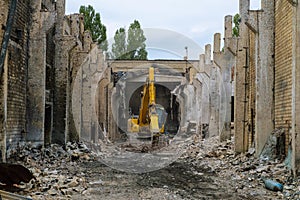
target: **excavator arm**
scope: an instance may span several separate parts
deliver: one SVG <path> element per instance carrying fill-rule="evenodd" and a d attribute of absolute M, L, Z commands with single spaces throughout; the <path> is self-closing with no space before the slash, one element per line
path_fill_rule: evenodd
<path fill-rule="evenodd" d="M 131 132 L 141 132 L 145 131 L 152 134 L 157 135 L 160 133 L 164 132 L 164 122 L 166 117 L 166 113 L 164 109 L 161 105 L 157 104 L 156 103 L 156 92 L 154 74 L 154 68 L 150 66 L 149 71 L 149 75 L 147 80 L 145 84 L 144 85 L 142 95 L 140 108 L 139 113 L 139 115 L 137 119 L 132 118 L 128 120 L 128 131 Z"/>

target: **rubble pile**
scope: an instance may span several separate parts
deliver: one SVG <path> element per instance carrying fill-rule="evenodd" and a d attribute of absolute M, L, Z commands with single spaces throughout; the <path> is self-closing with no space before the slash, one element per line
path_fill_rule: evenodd
<path fill-rule="evenodd" d="M 18 185 L 18 187 L 23 190 L 19 194 L 29 196 L 34 199 L 71 199 L 72 195 L 77 194 L 84 194 L 88 192 L 88 185 L 86 181 L 86 174 L 83 173 L 78 166 L 78 162 L 91 162 L 95 159 L 90 152 L 84 143 L 67 143 L 65 150 L 61 145 L 53 144 L 47 148 L 35 147 L 30 144 L 17 148 L 11 155 L 9 162 L 19 163 L 27 167 L 33 174 L 36 178 L 36 180 L 31 180 L 30 183 Z"/>
<path fill-rule="evenodd" d="M 189 147 L 187 153 L 183 155 L 185 158 L 190 159 L 196 164 L 206 165 L 214 172 L 218 174 L 218 176 L 223 177 L 228 180 L 228 184 L 231 184 L 237 193 L 246 194 L 260 199 L 262 196 L 271 197 L 278 199 L 282 198 L 285 199 L 300 199 L 300 185 L 298 180 L 293 178 L 291 170 L 285 165 L 284 160 L 275 159 L 273 160 L 264 158 L 266 157 L 256 158 L 254 155 L 256 149 L 250 148 L 248 152 L 243 154 L 235 154 L 233 147 L 233 139 L 220 143 L 218 137 L 213 137 L 194 144 Z M 267 190 L 265 183 L 267 180 L 274 181 L 283 185 L 283 191 L 273 191 Z"/>
<path fill-rule="evenodd" d="M 156 171 L 143 174 L 135 174 L 116 171 L 100 163 L 98 156 L 103 154 L 107 156 L 105 146 L 94 148 L 98 151 L 97 156 L 93 154 L 85 144 L 81 143 L 69 143 L 64 147 L 54 144 L 46 148 L 36 147 L 28 144 L 13 151 L 9 162 L 21 164 L 28 168 L 36 178 L 29 183 L 17 185 L 22 190 L 17 193 L 35 199 L 83 199 L 93 199 L 100 197 L 104 199 L 140 199 L 136 195 L 148 191 L 147 195 L 159 198 L 157 191 L 170 195 L 176 195 L 176 199 L 199 199 L 203 198 L 240 199 L 300 199 L 300 185 L 298 180 L 292 176 L 291 171 L 286 166 L 283 159 L 278 159 L 270 157 L 255 158 L 255 149 L 250 148 L 248 152 L 243 154 L 235 154 L 233 147 L 233 139 L 220 143 L 218 137 L 203 139 L 193 136 L 189 142 L 175 143 L 178 148 L 182 145 L 186 147 L 186 151 L 178 160 L 166 167 Z"/>

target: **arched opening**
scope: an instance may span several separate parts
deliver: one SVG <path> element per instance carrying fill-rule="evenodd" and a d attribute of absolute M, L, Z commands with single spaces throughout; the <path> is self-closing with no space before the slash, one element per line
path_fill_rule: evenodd
<path fill-rule="evenodd" d="M 180 123 L 180 106 L 178 102 L 176 100 L 176 96 L 172 94 L 171 93 L 170 89 L 160 84 L 155 84 L 156 90 L 156 103 L 162 105 L 165 109 L 168 115 L 167 116 L 165 127 L 165 133 L 174 134 L 176 134 L 178 130 Z M 133 115 L 138 115 L 141 103 L 141 93 L 143 89 L 143 86 L 140 86 L 134 91 L 129 100 L 129 106 L 130 114 Z"/>

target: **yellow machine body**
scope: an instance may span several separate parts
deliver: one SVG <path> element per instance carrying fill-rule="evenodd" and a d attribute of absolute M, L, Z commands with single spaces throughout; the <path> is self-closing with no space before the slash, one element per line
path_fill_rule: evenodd
<path fill-rule="evenodd" d="M 149 71 L 149 75 L 147 80 L 145 84 L 144 84 L 139 113 L 138 117 L 131 117 L 128 121 L 127 131 L 131 133 L 151 133 L 154 135 L 159 135 L 159 134 L 164 132 L 164 126 L 166 115 L 166 113 L 164 109 L 161 105 L 157 104 L 156 103 L 156 89 L 154 83 L 154 68 L 150 66 Z"/>

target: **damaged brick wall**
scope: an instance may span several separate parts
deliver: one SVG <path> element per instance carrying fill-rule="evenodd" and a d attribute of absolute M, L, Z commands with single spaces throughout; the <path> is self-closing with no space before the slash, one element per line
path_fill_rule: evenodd
<path fill-rule="evenodd" d="M 53 141 L 51 137 L 52 127 L 52 101 L 53 103 L 52 97 L 54 84 L 53 73 L 55 67 L 54 64 L 58 62 L 55 61 L 56 43 L 55 38 L 59 28 L 63 24 L 57 20 L 60 16 L 57 9 L 58 7 L 54 1 L 48 0 L 41 0 L 35 1 L 31 0 L 32 13 L 30 29 L 29 61 L 28 68 L 27 107 L 27 132 L 26 139 L 36 145 L 48 144 Z"/>
<path fill-rule="evenodd" d="M 276 0 L 275 15 L 275 91 L 275 128 L 279 128 L 281 127 L 285 128 L 286 136 L 286 148 L 289 140 L 289 131 L 291 123 L 292 117 L 292 48 L 293 18 L 293 7 L 288 1 L 284 0 Z"/>
<path fill-rule="evenodd" d="M 1 95 L 0 105 L 2 110 L 0 114 L 0 146 L 2 152 L 6 152 L 6 148 L 13 148 L 20 140 L 30 141 L 37 145 L 56 143 L 64 144 L 68 140 L 77 140 L 78 136 L 71 122 L 72 122 L 70 105 L 71 101 L 72 78 L 76 75 L 77 69 L 81 64 L 89 52 L 92 47 L 89 34 L 84 32 L 83 27 L 83 16 L 76 14 L 66 25 L 65 16 L 65 1 L 40 0 L 36 1 L 30 0 L 19 0 L 18 2 L 7 55 L 6 69 L 0 89 Z M 0 1 L 0 17 L 1 26 L 5 28 L 10 2 L 9 0 Z M 0 41 L 2 41 L 4 30 L 0 29 Z M 7 127 L 3 127 L 5 123 Z"/>
<path fill-rule="evenodd" d="M 27 74 L 28 50 L 28 45 L 29 37 L 28 28 L 30 20 L 30 0 L 24 0 L 22 1 L 18 1 L 17 6 L 16 12 L 14 17 L 14 21 L 12 25 L 12 30 L 7 53 L 7 65 L 5 66 L 4 81 L 3 88 L 4 86 L 4 91 L 1 91 L 2 92 L 1 96 L 4 96 L 4 103 L 5 112 L 4 113 L 6 141 L 6 151 L 11 149 L 18 144 L 18 142 L 24 139 L 26 128 L 26 96 Z"/>

